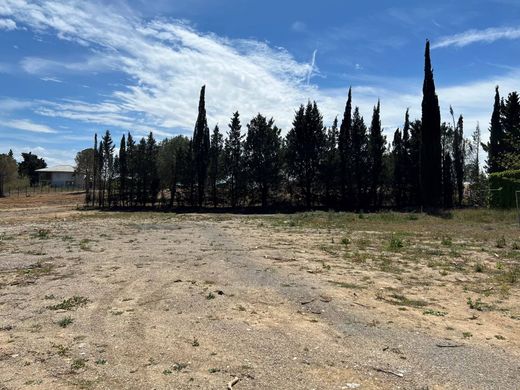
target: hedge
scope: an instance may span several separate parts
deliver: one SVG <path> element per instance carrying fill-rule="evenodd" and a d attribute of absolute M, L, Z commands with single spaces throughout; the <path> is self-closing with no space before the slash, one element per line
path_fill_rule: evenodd
<path fill-rule="evenodd" d="M 516 208 L 516 191 L 520 191 L 520 170 L 509 170 L 497 173 L 493 173 L 489 175 L 489 183 L 492 190 L 491 192 L 490 203 L 492 207 L 503 208 Z M 493 191 L 493 190 L 502 189 L 499 191 Z"/>

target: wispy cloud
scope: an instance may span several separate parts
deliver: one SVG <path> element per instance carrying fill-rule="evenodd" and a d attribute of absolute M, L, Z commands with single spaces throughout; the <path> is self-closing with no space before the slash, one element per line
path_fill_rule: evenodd
<path fill-rule="evenodd" d="M 17 25 L 16 22 L 10 19 L 0 19 L 0 30 L 5 30 L 9 31 L 17 29 Z"/>
<path fill-rule="evenodd" d="M 443 48 L 452 46 L 461 47 L 480 42 L 491 43 L 500 40 L 511 40 L 520 39 L 520 27 L 500 27 L 498 28 L 490 28 L 482 30 L 476 30 L 474 29 L 466 31 L 462 33 L 443 37 L 433 44 L 431 48 Z"/>
<path fill-rule="evenodd" d="M 29 120 L 13 120 L 9 121 L 3 122 L 3 126 L 13 129 L 37 133 L 47 133 L 45 134 L 57 133 L 55 130 L 45 125 L 34 123 Z"/>

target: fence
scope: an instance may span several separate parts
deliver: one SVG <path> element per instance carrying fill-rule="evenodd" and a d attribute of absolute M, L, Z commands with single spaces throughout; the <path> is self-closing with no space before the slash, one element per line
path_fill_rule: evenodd
<path fill-rule="evenodd" d="M 57 193 L 68 192 L 81 191 L 85 191 L 83 186 L 34 186 L 25 186 L 21 187 L 8 187 L 4 188 L 3 197 L 12 197 L 29 196 L 34 194 Z"/>

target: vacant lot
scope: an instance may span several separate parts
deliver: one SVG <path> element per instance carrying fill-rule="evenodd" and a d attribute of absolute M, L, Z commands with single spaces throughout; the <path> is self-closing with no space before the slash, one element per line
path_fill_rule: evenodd
<path fill-rule="evenodd" d="M 0 389 L 41 388 L 134 389 L 225 389 L 236 376 L 238 380 L 233 389 L 518 389 L 520 376 L 520 232 L 514 213 L 467 210 L 443 218 L 416 214 L 385 213 L 372 215 L 325 213 L 265 216 L 185 215 L 154 213 L 113 213 L 77 210 L 78 195 L 0 201 Z"/>

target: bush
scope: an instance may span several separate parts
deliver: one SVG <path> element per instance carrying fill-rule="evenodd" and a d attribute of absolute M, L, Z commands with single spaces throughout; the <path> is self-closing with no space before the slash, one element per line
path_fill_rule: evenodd
<path fill-rule="evenodd" d="M 489 182 L 491 189 L 502 189 L 499 191 L 492 191 L 491 196 L 490 203 L 492 207 L 501 208 L 512 208 L 516 207 L 516 191 L 520 191 L 520 170 L 510 170 L 497 173 L 493 173 L 489 175 Z"/>

